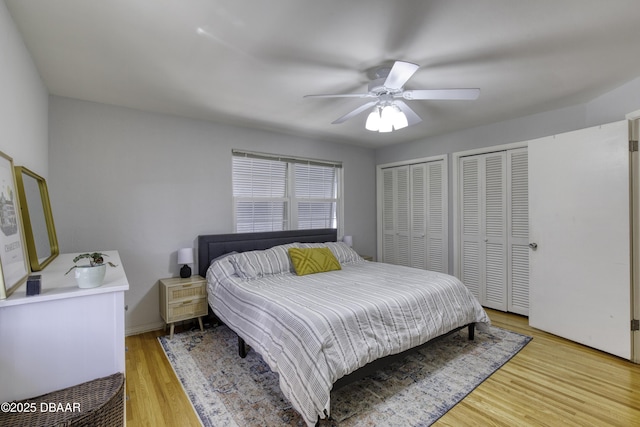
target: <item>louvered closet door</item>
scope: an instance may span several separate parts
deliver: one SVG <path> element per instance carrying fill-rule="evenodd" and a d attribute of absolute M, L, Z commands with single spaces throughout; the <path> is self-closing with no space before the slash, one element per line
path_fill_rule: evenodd
<path fill-rule="evenodd" d="M 427 222 L 426 244 L 427 250 L 427 264 L 426 269 L 434 271 L 448 273 L 448 259 L 446 227 L 446 217 L 445 195 L 447 190 L 444 174 L 444 161 L 426 163 L 427 189 Z"/>
<path fill-rule="evenodd" d="M 485 305 L 490 308 L 502 310 L 507 310 L 507 237 L 506 194 L 506 152 L 487 154 L 484 158 L 485 176 L 484 208 L 485 256 Z"/>
<path fill-rule="evenodd" d="M 382 261 L 384 262 L 448 273 L 446 192 L 446 167 L 443 159 L 429 162 L 402 166 L 390 167 L 382 170 Z"/>
<path fill-rule="evenodd" d="M 409 181 L 410 177 L 408 166 L 395 168 L 396 175 L 395 186 L 395 202 L 396 244 L 397 252 L 396 264 L 408 266 L 411 264 L 410 253 L 410 202 L 409 198 L 410 190 L 410 185 Z"/>
<path fill-rule="evenodd" d="M 393 264 L 397 264 L 397 252 L 396 247 L 397 245 L 395 219 L 395 173 L 393 169 L 384 169 L 382 172 L 382 184 L 383 188 L 382 201 L 382 226 L 383 230 L 382 245 L 382 255 L 383 261 Z"/>
<path fill-rule="evenodd" d="M 481 156 L 461 157 L 459 170 L 461 175 L 460 183 L 461 183 L 460 193 L 461 207 L 460 218 L 461 222 L 460 279 L 480 302 L 484 302 L 484 268 L 481 267 L 482 241 L 481 218 L 481 170 L 480 166 Z"/>
<path fill-rule="evenodd" d="M 445 242 L 444 194 L 446 190 L 443 175 L 444 166 L 442 161 L 414 165 L 410 166 L 411 177 L 410 186 L 411 202 L 410 263 L 412 267 L 447 273 Z"/>
<path fill-rule="evenodd" d="M 390 168 L 382 170 L 383 180 L 383 262 L 402 265 L 410 265 L 410 231 L 409 168 L 407 165 L 402 167 Z"/>
<path fill-rule="evenodd" d="M 427 164 L 419 164 L 410 166 L 411 176 L 411 228 L 410 239 L 411 243 L 410 252 L 410 266 L 416 268 L 427 269 L 427 196 Z"/>
<path fill-rule="evenodd" d="M 461 256 L 461 279 L 484 306 L 500 310 L 507 310 L 507 231 L 506 186 L 506 152 L 488 154 L 461 158 L 462 205 L 461 220 L 462 241 Z"/>
<path fill-rule="evenodd" d="M 508 291 L 508 311 L 524 315 L 529 315 L 529 221 L 528 176 L 528 156 L 527 147 L 508 151 L 507 157 L 509 175 L 507 193 L 509 198 L 508 211 L 509 222 L 508 261 L 509 270 Z"/>

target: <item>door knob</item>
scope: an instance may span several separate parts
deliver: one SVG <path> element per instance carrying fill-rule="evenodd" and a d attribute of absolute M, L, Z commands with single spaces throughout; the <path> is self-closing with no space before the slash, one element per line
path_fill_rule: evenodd
<path fill-rule="evenodd" d="M 536 250 L 538 246 L 537 243 L 529 243 L 529 247 L 533 250 Z"/>

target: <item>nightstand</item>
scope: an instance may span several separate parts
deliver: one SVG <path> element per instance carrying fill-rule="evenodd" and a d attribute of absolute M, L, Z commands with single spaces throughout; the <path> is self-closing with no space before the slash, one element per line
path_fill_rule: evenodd
<path fill-rule="evenodd" d="M 369 255 L 360 255 L 362 258 L 368 261 L 373 261 L 373 257 Z"/>
<path fill-rule="evenodd" d="M 200 329 L 204 331 L 202 317 L 207 315 L 208 311 L 206 284 L 206 279 L 198 275 L 194 275 L 189 278 L 167 278 L 159 280 L 160 286 L 160 312 L 163 319 L 167 325 L 170 324 L 170 339 L 173 338 L 175 322 L 198 318 Z"/>

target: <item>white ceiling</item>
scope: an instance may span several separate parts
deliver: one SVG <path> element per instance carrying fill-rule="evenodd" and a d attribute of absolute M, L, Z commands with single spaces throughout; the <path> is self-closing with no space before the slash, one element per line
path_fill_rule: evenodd
<path fill-rule="evenodd" d="M 433 1 L 363 0 L 5 0 L 9 10 L 51 94 L 147 110 L 374 147 L 425 138 L 432 135 L 582 103 L 640 76 L 640 4 L 635 0 L 437 0 Z M 404 89 L 481 88 L 478 101 L 411 101 L 407 102 L 424 120 L 418 124 L 386 135 L 364 130 L 366 112 L 338 126 L 330 123 L 368 100 L 347 98 L 303 99 L 304 94 L 365 92 L 373 68 L 393 60 L 409 61 L 421 65 Z"/>

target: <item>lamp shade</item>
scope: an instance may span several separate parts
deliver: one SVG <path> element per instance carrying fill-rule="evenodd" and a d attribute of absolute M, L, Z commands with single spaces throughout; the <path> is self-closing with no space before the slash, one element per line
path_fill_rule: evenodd
<path fill-rule="evenodd" d="M 380 114 L 377 106 L 373 108 L 366 121 L 365 126 L 366 129 L 372 131 L 379 131 L 380 123 Z"/>
<path fill-rule="evenodd" d="M 194 261 L 193 253 L 193 249 L 191 248 L 182 248 L 178 250 L 178 264 L 192 264 Z"/>
<path fill-rule="evenodd" d="M 395 112 L 390 104 L 382 108 L 381 117 L 378 131 L 382 133 L 392 132 L 393 128 L 393 120 Z"/>
<path fill-rule="evenodd" d="M 369 114 L 365 124 L 365 129 L 372 131 L 377 131 L 383 133 L 401 129 L 408 126 L 408 120 L 405 113 L 394 103 L 386 103 L 382 105 L 376 105 Z"/>
<path fill-rule="evenodd" d="M 353 243 L 353 237 L 349 235 L 345 235 L 347 236 L 343 236 L 343 243 L 347 244 L 350 247 L 352 247 Z"/>
<path fill-rule="evenodd" d="M 395 112 L 393 116 L 393 124 L 394 130 L 398 130 L 408 126 L 408 121 L 406 116 L 398 107 L 394 105 L 393 107 Z"/>

